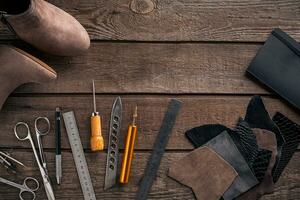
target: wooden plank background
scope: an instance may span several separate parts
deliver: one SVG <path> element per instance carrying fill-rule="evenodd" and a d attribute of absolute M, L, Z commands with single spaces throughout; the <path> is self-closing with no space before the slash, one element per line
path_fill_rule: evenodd
<path fill-rule="evenodd" d="M 279 27 L 300 41 L 300 2 L 296 0 L 216 0 L 212 1 L 198 0 L 140 0 L 154 5 L 153 11 L 143 14 L 131 11 L 131 0 L 49 0 L 49 2 L 66 10 L 81 22 L 88 31 L 92 40 L 90 51 L 83 55 L 74 57 L 52 56 L 39 51 L 19 40 L 4 26 L 0 25 L 0 39 L 3 44 L 12 44 L 25 50 L 51 65 L 58 73 L 58 80 L 43 85 L 27 84 L 20 87 L 9 97 L 0 114 L 1 151 L 13 149 L 13 156 L 20 159 L 30 166 L 23 176 L 11 176 L 1 166 L 0 176 L 19 182 L 26 176 L 33 176 L 40 179 L 31 149 L 27 143 L 17 141 L 13 133 L 13 127 L 16 122 L 24 120 L 32 124 L 36 116 L 48 116 L 54 126 L 54 108 L 60 105 L 65 111 L 75 110 L 77 120 L 97 199 L 134 199 L 142 175 L 169 100 L 175 97 L 184 102 L 170 139 L 156 179 L 148 199 L 194 199 L 192 191 L 166 176 L 168 168 L 174 161 L 190 152 L 193 148 L 184 136 L 184 132 L 190 128 L 203 124 L 218 123 L 233 127 L 239 117 L 243 117 L 248 102 L 253 94 L 261 94 L 271 115 L 278 110 L 300 124 L 300 113 L 271 91 L 256 82 L 245 74 L 246 68 L 273 28 Z M 91 78 L 96 79 L 98 109 L 103 118 L 103 132 L 106 143 L 108 136 L 108 127 L 112 103 L 117 96 L 121 96 L 124 108 L 122 126 L 122 138 L 125 138 L 126 128 L 131 119 L 131 115 L 135 104 L 139 107 L 138 125 L 139 129 L 133 166 L 133 175 L 128 185 L 120 186 L 108 191 L 103 191 L 106 156 L 106 151 L 92 154 L 88 148 L 90 131 L 89 118 L 92 111 Z M 48 165 L 57 199 L 83 199 L 66 133 L 62 132 L 63 162 L 63 182 L 59 187 L 55 183 L 54 148 L 54 129 L 44 140 L 44 147 L 46 148 Z M 263 197 L 264 200 L 300 200 L 300 151 L 297 151 L 272 193 Z M 4 185 L 0 185 L 0 199 L 18 199 L 18 191 Z M 46 199 L 44 190 L 40 188 L 37 199 Z M 145 10 L 150 9 L 146 5 Z M 121 148 L 123 153 L 123 142 Z"/>

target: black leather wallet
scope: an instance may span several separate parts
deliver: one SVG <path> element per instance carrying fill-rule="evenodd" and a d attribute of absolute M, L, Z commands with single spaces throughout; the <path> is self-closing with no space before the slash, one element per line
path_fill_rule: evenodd
<path fill-rule="evenodd" d="M 293 105 L 300 109 L 300 45 L 292 38 L 280 29 L 274 29 L 263 46 L 261 48 L 248 67 L 247 72 L 249 73 L 261 82 L 269 87 Z"/>

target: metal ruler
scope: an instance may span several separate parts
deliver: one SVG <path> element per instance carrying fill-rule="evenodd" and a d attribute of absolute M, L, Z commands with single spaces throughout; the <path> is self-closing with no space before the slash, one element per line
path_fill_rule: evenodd
<path fill-rule="evenodd" d="M 144 173 L 144 175 L 140 183 L 140 185 L 137 196 L 136 195 L 136 200 L 146 200 L 148 195 L 148 193 L 151 188 L 157 173 L 161 160 L 162 157 L 169 138 L 169 136 L 175 123 L 176 117 L 181 107 L 181 102 L 175 99 L 172 99 L 169 105 L 161 126 L 157 137 L 156 138 L 153 149 L 154 149 L 148 162 L 147 167 Z"/>
<path fill-rule="evenodd" d="M 106 190 L 112 187 L 116 184 L 117 176 L 118 161 L 119 149 L 119 142 L 121 125 L 122 117 L 122 104 L 121 99 L 119 96 L 115 101 L 112 108 L 110 124 L 109 140 L 107 158 L 106 168 L 105 181 L 104 190 Z"/>
<path fill-rule="evenodd" d="M 96 200 L 96 198 L 93 187 L 89 172 L 84 153 L 82 146 L 81 140 L 79 135 L 79 131 L 76 123 L 75 116 L 73 111 L 69 111 L 71 112 L 64 113 L 63 116 L 66 129 L 69 141 L 72 151 L 73 156 L 75 163 L 81 186 L 84 197 L 85 200 Z"/>

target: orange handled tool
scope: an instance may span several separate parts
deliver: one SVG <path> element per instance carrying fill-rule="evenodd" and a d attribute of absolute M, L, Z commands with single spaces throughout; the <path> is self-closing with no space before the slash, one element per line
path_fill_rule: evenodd
<path fill-rule="evenodd" d="M 95 92 L 95 88 L 94 79 L 93 81 L 93 93 L 94 111 L 91 117 L 91 140 L 90 138 L 91 150 L 94 151 L 99 151 L 104 149 L 104 141 L 102 136 L 101 125 L 101 118 L 99 114 L 96 110 L 96 105 Z"/>
<path fill-rule="evenodd" d="M 121 171 L 120 176 L 120 183 L 124 184 L 127 183 L 128 183 L 130 174 L 132 159 L 133 159 L 133 155 L 136 137 L 137 131 L 136 121 L 137 115 L 137 106 L 133 115 L 133 120 L 132 124 L 129 125 L 125 143 L 125 149 L 123 158 Z"/>

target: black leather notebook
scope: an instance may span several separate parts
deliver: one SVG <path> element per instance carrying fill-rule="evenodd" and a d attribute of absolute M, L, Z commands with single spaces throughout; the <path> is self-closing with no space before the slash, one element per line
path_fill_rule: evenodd
<path fill-rule="evenodd" d="M 269 87 L 293 105 L 300 109 L 300 45 L 292 38 L 280 29 L 274 29 L 263 46 L 259 51 L 250 64 L 247 70 L 248 74 L 249 73 L 261 82 Z"/>

